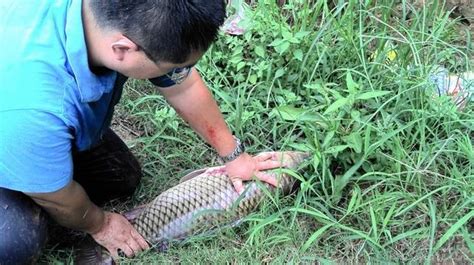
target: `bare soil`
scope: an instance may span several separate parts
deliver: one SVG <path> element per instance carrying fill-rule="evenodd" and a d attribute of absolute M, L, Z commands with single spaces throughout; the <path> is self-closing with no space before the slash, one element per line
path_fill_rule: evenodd
<path fill-rule="evenodd" d="M 471 39 L 474 34 L 474 0 L 446 0 L 445 10 L 450 12 L 450 17 L 454 19 L 458 19 L 461 23 L 460 28 L 460 36 L 464 39 L 466 36 L 465 30 L 470 31 Z M 415 8 L 420 9 L 425 5 L 433 1 L 433 0 L 414 0 L 410 2 Z M 437 1 L 442 1 L 440 0 L 434 0 Z"/>
<path fill-rule="evenodd" d="M 447 3 L 447 9 L 452 12 L 452 17 L 460 18 L 462 23 L 472 27 L 474 23 L 474 1 L 470 0 L 448 0 Z"/>

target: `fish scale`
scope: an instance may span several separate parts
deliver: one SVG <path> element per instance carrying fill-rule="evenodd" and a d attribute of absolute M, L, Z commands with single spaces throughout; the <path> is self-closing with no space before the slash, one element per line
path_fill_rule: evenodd
<path fill-rule="evenodd" d="M 165 191 L 141 209 L 132 210 L 129 214 L 132 224 L 141 235 L 153 246 L 159 246 L 168 241 L 181 239 L 210 230 L 217 226 L 235 223 L 253 211 L 265 197 L 262 186 L 272 192 L 278 190 L 281 194 L 285 195 L 290 193 L 296 181 L 293 177 L 284 172 L 279 174 L 278 189 L 266 183 L 258 183 L 254 181 L 248 181 L 245 185 L 245 192 L 239 196 L 222 166 L 216 168 L 204 169 L 192 172 L 183 178 L 187 180 Z M 110 254 L 94 242 L 88 241 L 79 250 L 75 260 L 75 264 L 113 264 Z M 272 157 L 281 161 L 284 167 L 296 169 L 309 154 L 298 152 L 272 152 Z M 131 217 L 140 212 L 136 218 Z"/>
<path fill-rule="evenodd" d="M 210 229 L 216 223 L 224 221 L 231 212 L 236 219 L 240 218 L 246 215 L 255 208 L 263 197 L 262 189 L 255 183 L 250 183 L 246 193 L 239 200 L 239 195 L 234 189 L 228 177 L 220 171 L 216 173 L 205 173 L 197 176 L 170 189 L 153 200 L 145 210 L 134 220 L 134 225 L 138 232 L 149 242 L 153 244 L 172 239 L 180 239 L 186 237 L 195 233 L 199 230 Z M 280 181 L 280 187 L 288 191 L 294 180 L 286 174 L 282 174 Z M 274 189 L 268 184 L 261 184 L 270 190 Z M 230 222 L 236 220 L 227 220 Z M 234 202 L 238 202 L 237 206 Z"/>

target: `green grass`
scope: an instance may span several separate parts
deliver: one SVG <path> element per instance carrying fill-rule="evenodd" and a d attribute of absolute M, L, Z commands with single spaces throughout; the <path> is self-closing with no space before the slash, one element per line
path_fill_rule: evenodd
<path fill-rule="evenodd" d="M 215 234 L 193 238 L 181 244 L 172 245 L 167 253 L 148 252 L 123 263 L 324 263 L 429 263 L 437 261 L 474 262 L 473 224 L 474 216 L 474 110 L 471 103 L 464 111 L 458 111 L 448 97 L 434 97 L 427 76 L 436 65 L 443 65 L 455 74 L 471 70 L 474 62 L 472 39 L 459 39 L 459 23 L 449 18 L 440 0 L 417 9 L 405 1 L 334 1 L 291 1 L 281 8 L 275 5 L 275 0 L 256 1 L 248 10 L 250 29 L 242 36 L 221 35 L 197 67 L 212 90 L 233 132 L 244 140 L 250 154 L 268 150 L 300 150 L 312 152 L 311 162 L 300 172 L 304 180 L 296 195 L 263 204 L 259 211 L 246 218 L 239 227 L 222 229 Z M 167 188 L 176 184 L 186 170 L 216 164 L 215 154 L 176 114 L 147 82 L 131 80 L 118 109 L 119 115 L 138 136 L 129 143 L 142 162 L 146 177 L 131 204 L 148 201 Z M 43 256 L 43 262 L 70 262 L 70 252 L 52 249 Z M 398 54 L 393 61 L 387 60 L 387 53 L 393 49 Z"/>

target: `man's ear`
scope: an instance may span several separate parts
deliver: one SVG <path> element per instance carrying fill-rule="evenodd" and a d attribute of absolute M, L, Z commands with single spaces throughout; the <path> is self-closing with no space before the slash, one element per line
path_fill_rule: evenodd
<path fill-rule="evenodd" d="M 120 61 L 124 60 L 125 57 L 127 53 L 137 51 L 139 50 L 139 47 L 132 41 L 128 38 L 123 35 L 110 45 L 112 49 L 116 59 Z"/>

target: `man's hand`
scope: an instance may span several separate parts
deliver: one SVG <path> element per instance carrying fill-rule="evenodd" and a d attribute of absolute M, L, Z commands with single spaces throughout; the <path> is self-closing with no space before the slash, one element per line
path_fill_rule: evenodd
<path fill-rule="evenodd" d="M 127 220 L 126 218 L 119 214 L 109 212 L 105 212 L 105 219 L 103 224 L 99 231 L 91 234 L 95 241 L 108 250 L 114 259 L 118 259 L 118 251 L 119 249 L 123 251 L 127 257 L 132 257 L 140 252 L 149 248 L 149 246 L 145 240 Z"/>
<path fill-rule="evenodd" d="M 71 181 L 67 186 L 55 192 L 49 193 L 28 193 L 29 196 L 49 213 L 51 217 L 61 225 L 69 228 L 86 232 L 92 235 L 95 240 L 109 251 L 114 259 L 118 257 L 118 249 L 120 249 L 129 257 L 134 255 L 141 251 L 149 248 L 148 244 L 127 220 L 126 218 L 119 214 L 105 212 L 96 205 L 92 203 L 83 188 L 76 181 Z"/>
<path fill-rule="evenodd" d="M 234 160 L 229 162 L 225 165 L 226 171 L 232 182 L 234 187 L 239 194 L 243 192 L 244 188 L 243 181 L 251 180 L 254 177 L 264 182 L 266 182 L 274 186 L 278 185 L 276 177 L 272 174 L 261 172 L 261 170 L 267 170 L 282 167 L 283 165 L 282 161 L 275 156 L 275 153 L 271 152 L 266 153 L 262 153 L 258 155 L 253 157 L 246 153 L 242 154 Z"/>

